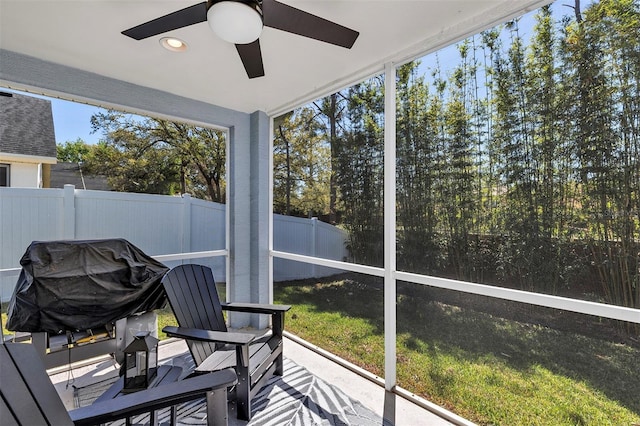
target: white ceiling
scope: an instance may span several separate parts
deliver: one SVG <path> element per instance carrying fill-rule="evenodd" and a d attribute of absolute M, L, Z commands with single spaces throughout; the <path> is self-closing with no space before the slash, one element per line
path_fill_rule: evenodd
<path fill-rule="evenodd" d="M 183 53 L 168 52 L 159 45 L 160 36 L 138 41 L 123 36 L 120 31 L 199 2 L 184 0 L 0 0 L 0 48 L 15 52 L 243 112 L 264 111 L 270 114 L 286 110 L 359 80 L 381 70 L 385 62 L 400 62 L 449 44 L 469 35 L 545 4 L 550 0 L 433 0 L 393 1 L 351 0 L 345 1 L 323 0 L 281 0 L 285 3 L 359 31 L 360 35 L 353 48 L 349 50 L 266 27 L 260 39 L 266 77 L 248 79 L 234 46 L 217 39 L 205 22 L 167 33 L 188 42 L 189 50 Z"/>

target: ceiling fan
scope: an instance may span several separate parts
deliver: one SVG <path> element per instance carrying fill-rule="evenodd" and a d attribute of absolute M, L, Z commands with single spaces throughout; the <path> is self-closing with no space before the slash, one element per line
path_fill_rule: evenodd
<path fill-rule="evenodd" d="M 155 19 L 123 31 L 122 34 L 140 40 L 191 25 L 207 21 L 212 30 L 225 41 L 234 43 L 249 78 L 264 77 L 264 70 L 259 39 L 263 26 L 277 29 L 346 48 L 351 48 L 359 35 L 358 32 L 323 18 L 274 0 L 208 0 Z"/>

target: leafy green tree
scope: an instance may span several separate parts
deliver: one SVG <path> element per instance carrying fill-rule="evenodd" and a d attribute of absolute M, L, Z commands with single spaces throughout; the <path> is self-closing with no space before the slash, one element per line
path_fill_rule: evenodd
<path fill-rule="evenodd" d="M 86 158 L 89 153 L 91 149 L 91 145 L 89 145 L 80 138 L 75 141 L 68 141 L 64 143 L 59 143 L 56 145 L 57 155 L 57 160 L 61 162 L 65 162 L 80 163 Z"/>
<path fill-rule="evenodd" d="M 171 152 L 165 149 L 154 149 L 146 150 L 144 155 L 139 155 L 131 150 L 123 150 L 105 141 L 101 141 L 93 147 L 84 164 L 85 171 L 90 174 L 106 176 L 109 186 L 116 191 L 157 194 L 173 194 L 179 192 L 178 177 L 178 170 Z"/>
<path fill-rule="evenodd" d="M 441 250 L 438 244 L 437 229 L 435 178 L 436 159 L 435 150 L 436 131 L 429 117 L 429 88 L 424 81 L 424 77 L 418 75 L 419 62 L 412 62 L 397 68 L 397 107 L 396 128 L 397 164 L 396 195 L 397 203 L 398 265 L 400 269 L 424 272 L 431 272 L 438 269 L 440 265 Z"/>
<path fill-rule="evenodd" d="M 498 26 L 458 44 L 459 62 L 441 67 L 438 54 L 423 76 L 418 62 L 397 68 L 397 186 L 398 266 L 403 269 L 552 293 L 600 287 L 601 297 L 610 303 L 640 307 L 640 125 L 640 110 L 640 4 L 635 0 L 600 0 L 583 7 L 575 0 L 570 13 L 558 19 L 556 13 L 566 5 L 543 7 L 536 13 L 533 31 L 521 31 L 519 20 Z M 300 109 L 284 117 L 276 130 L 277 190 L 293 211 L 310 177 L 327 188 L 320 175 L 304 173 L 305 157 L 317 140 L 331 144 L 327 154 L 328 192 L 331 219 L 349 231 L 353 261 L 379 265 L 382 261 L 383 117 L 381 79 L 375 78 L 312 103 L 313 113 Z"/>
<path fill-rule="evenodd" d="M 344 117 L 345 103 L 348 101 L 343 92 L 336 92 L 318 101 L 313 103 L 317 110 L 320 114 L 318 118 L 323 117 L 327 132 L 330 149 L 330 165 L 329 188 L 329 223 L 336 223 L 337 219 L 338 192 L 338 184 L 337 182 L 338 174 L 336 165 L 339 160 L 339 152 L 341 148 L 340 144 L 342 140 L 339 133 L 339 126 Z"/>
<path fill-rule="evenodd" d="M 342 210 L 342 224 L 349 233 L 351 253 L 356 262 L 380 266 L 383 262 L 383 222 L 384 155 L 383 120 L 384 105 L 382 79 L 375 77 L 350 88 L 345 96 L 348 101 L 344 122 L 345 131 L 336 150 L 337 157 L 336 176 Z"/>
<path fill-rule="evenodd" d="M 613 303 L 640 307 L 638 244 L 640 240 L 638 213 L 639 164 L 638 159 L 638 118 L 639 114 L 638 93 L 640 69 L 638 55 L 640 44 L 637 28 L 640 23 L 640 4 L 629 0 L 603 0 L 592 5 L 585 10 L 582 18 L 571 25 L 567 32 L 567 59 L 573 67 L 576 98 L 576 142 L 579 167 L 579 180 L 582 191 L 581 198 L 586 217 L 587 237 L 595 270 L 599 275 L 607 300 Z"/>
<path fill-rule="evenodd" d="M 160 143 L 168 145 L 178 156 L 180 163 L 180 181 L 183 192 L 192 192 L 200 198 L 207 199 L 221 203 L 225 203 L 225 187 L 226 137 L 222 131 L 163 120 L 154 120 L 155 128 L 152 133 Z"/>
<path fill-rule="evenodd" d="M 224 133 L 213 129 L 205 128 L 153 118 L 145 118 L 112 111 L 92 115 L 92 125 L 95 131 L 101 130 L 105 136 L 100 161 L 90 164 L 92 171 L 103 174 L 118 184 L 117 189 L 139 192 L 167 193 L 188 192 L 199 198 L 220 202 L 225 202 L 225 164 L 226 138 Z"/>
<path fill-rule="evenodd" d="M 317 216 L 328 215 L 330 210 L 329 194 L 331 162 L 329 146 L 322 123 L 318 118 L 318 113 L 312 108 L 304 107 L 274 119 L 274 211 L 288 215 Z"/>
<path fill-rule="evenodd" d="M 479 184 L 475 179 L 474 160 L 474 149 L 476 145 L 471 113 L 473 108 L 470 98 L 469 70 L 474 67 L 469 65 L 469 43 L 462 43 L 458 46 L 461 59 L 461 64 L 453 70 L 450 78 L 448 102 L 443 112 L 444 136 L 446 142 L 443 147 L 444 160 L 443 169 L 442 195 L 444 199 L 443 208 L 450 262 L 456 270 L 458 278 L 465 278 L 469 275 L 466 271 L 469 264 L 468 250 L 471 235 L 474 230 L 473 221 L 476 216 L 477 202 L 475 185 Z"/>

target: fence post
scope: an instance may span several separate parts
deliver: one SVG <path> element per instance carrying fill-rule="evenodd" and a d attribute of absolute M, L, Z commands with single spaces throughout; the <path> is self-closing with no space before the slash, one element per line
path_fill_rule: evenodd
<path fill-rule="evenodd" d="M 316 257 L 317 251 L 317 244 L 318 222 L 318 217 L 312 217 L 311 220 L 311 250 L 310 256 Z M 316 279 L 316 265 L 311 263 L 311 277 Z"/>
<path fill-rule="evenodd" d="M 75 225 L 76 221 L 75 202 L 75 186 L 70 184 L 65 184 L 63 191 L 63 239 L 70 240 L 75 238 Z"/>
<path fill-rule="evenodd" d="M 191 211 L 192 199 L 190 194 L 182 194 L 183 206 L 183 210 L 182 233 L 182 253 L 191 252 L 191 228 L 192 224 L 191 217 Z"/>

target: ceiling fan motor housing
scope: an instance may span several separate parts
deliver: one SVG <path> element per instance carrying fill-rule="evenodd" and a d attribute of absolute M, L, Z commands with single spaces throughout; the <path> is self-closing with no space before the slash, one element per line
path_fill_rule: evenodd
<path fill-rule="evenodd" d="M 263 18 L 262 11 L 259 4 L 255 1 L 246 1 L 226 0 L 218 1 L 212 0 L 208 6 L 207 15 L 207 22 L 211 29 L 217 36 L 226 41 L 235 44 L 248 44 L 253 42 L 258 39 L 262 32 L 263 26 Z"/>

